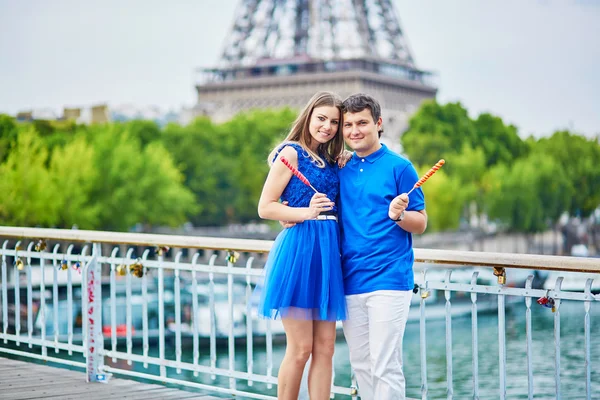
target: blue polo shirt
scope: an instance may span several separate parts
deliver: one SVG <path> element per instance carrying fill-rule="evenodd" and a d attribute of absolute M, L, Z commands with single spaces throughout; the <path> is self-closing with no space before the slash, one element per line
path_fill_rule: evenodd
<path fill-rule="evenodd" d="M 401 228 L 388 217 L 389 204 L 395 197 L 410 190 L 419 178 L 411 162 L 382 145 L 381 149 L 363 159 L 355 154 L 345 167 L 339 170 L 340 188 L 338 203 L 339 209 L 341 236 L 342 265 L 346 295 L 365 293 L 380 290 L 412 290 L 414 285 L 413 267 L 414 257 L 412 246 L 412 235 Z M 423 192 L 419 187 L 409 195 L 408 211 L 419 211 L 425 208 Z"/>

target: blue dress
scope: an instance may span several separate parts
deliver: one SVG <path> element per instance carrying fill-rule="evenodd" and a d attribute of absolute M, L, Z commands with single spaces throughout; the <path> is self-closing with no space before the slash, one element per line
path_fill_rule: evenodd
<path fill-rule="evenodd" d="M 261 316 L 269 318 L 285 318 L 334 321 L 346 319 L 346 305 L 341 267 L 339 226 L 336 220 L 307 220 L 283 231 L 278 235 L 269 254 L 265 267 L 265 278 L 264 285 L 256 288 L 260 293 L 258 311 Z M 339 190 L 338 166 L 326 163 L 325 168 L 319 168 L 300 145 L 293 143 L 287 143 L 280 148 L 291 146 L 298 152 L 298 169 L 320 193 L 325 193 L 330 200 L 335 201 Z M 290 207 L 308 207 L 314 191 L 293 175 L 281 196 L 281 201 L 288 201 Z"/>

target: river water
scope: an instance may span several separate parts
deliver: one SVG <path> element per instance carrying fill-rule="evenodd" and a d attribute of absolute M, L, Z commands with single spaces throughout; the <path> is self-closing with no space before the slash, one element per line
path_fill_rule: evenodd
<path fill-rule="evenodd" d="M 582 302 L 563 301 L 560 307 L 561 363 L 561 398 L 566 399 L 585 399 L 584 340 L 584 310 Z M 554 315 L 549 308 L 542 308 L 533 301 L 532 310 L 534 391 L 536 399 L 556 399 L 555 379 Z M 525 318 L 525 304 L 519 303 L 511 305 L 506 314 L 506 383 L 507 399 L 527 399 L 527 376 Z M 479 367 L 479 399 L 499 399 L 499 385 L 498 327 L 496 313 L 478 315 Z M 454 399 L 473 399 L 472 345 L 470 316 L 452 318 L 453 376 L 453 389 Z M 427 321 L 427 355 L 428 399 L 447 399 L 445 320 Z M 421 380 L 419 322 L 412 322 L 407 325 L 404 346 L 404 368 L 407 381 L 407 397 L 421 398 Z M 600 399 L 600 306 L 592 303 L 591 318 L 591 365 L 592 399 Z M 342 337 L 336 344 L 335 365 L 336 374 L 335 383 L 339 386 L 349 386 L 351 382 L 348 349 Z M 194 377 L 192 372 L 184 371 L 180 374 L 170 369 L 168 375 L 182 379 L 226 387 L 230 384 L 227 378 L 212 379 L 206 376 Z M 266 373 L 266 351 L 264 345 L 254 345 L 254 372 Z M 275 389 L 256 383 L 250 388 L 245 381 L 237 381 L 237 389 L 276 395 Z M 116 367 L 159 375 L 158 367 L 150 366 L 145 369 L 140 362 L 129 366 L 123 361 L 118 361 Z M 246 345 L 240 345 L 236 347 L 235 364 L 238 371 L 246 371 Z M 273 345 L 274 375 L 285 352 L 285 345 Z M 217 367 L 228 369 L 228 353 L 226 348 L 218 348 Z M 210 366 L 210 358 L 207 348 L 202 348 L 199 364 Z M 192 362 L 192 348 L 183 348 L 182 361 Z M 174 348 L 169 345 L 166 352 L 167 359 L 175 359 Z M 58 354 L 49 349 L 48 355 L 68 358 L 64 351 Z M 157 345 L 151 345 L 151 355 L 158 356 Z M 334 399 L 350 399 L 346 396 L 337 395 Z M 141 353 L 141 349 L 135 348 L 133 353 Z M 27 347 L 21 344 L 20 349 L 27 351 Z"/>
<path fill-rule="evenodd" d="M 561 345 L 561 395 L 563 399 L 585 399 L 584 340 L 584 311 L 582 303 L 564 301 L 560 306 Z M 533 301 L 532 310 L 534 392 L 536 399 L 555 399 L 555 386 L 554 315 L 549 308 L 542 308 Z M 506 377 L 507 399 L 527 399 L 527 381 L 525 304 L 514 304 L 506 312 Z M 479 367 L 479 393 L 481 399 L 499 399 L 499 365 L 497 317 L 495 313 L 478 315 Z M 452 319 L 453 369 L 453 391 L 455 399 L 465 399 L 473 397 L 472 345 L 470 316 Z M 428 398 L 433 399 L 447 398 L 445 320 L 427 322 L 427 356 Z M 407 397 L 421 398 L 421 380 L 419 323 L 409 323 L 405 334 L 404 351 L 405 374 L 407 381 Z M 593 304 L 591 314 L 591 366 L 592 398 L 600 400 L 600 306 Z M 342 338 L 336 343 L 335 366 L 336 371 L 335 384 L 348 387 L 351 382 L 348 349 Z M 254 371 L 266 373 L 266 354 L 264 346 L 254 346 Z M 238 382 L 237 388 L 276 395 L 275 389 L 267 389 L 263 384 L 254 384 L 251 389 L 243 382 Z M 244 371 L 246 367 L 246 354 L 244 345 L 236 349 L 236 369 Z M 214 381 L 209 378 L 196 378 L 190 373 L 184 373 L 188 379 L 225 386 L 229 384 L 228 379 L 220 378 Z M 273 348 L 273 363 L 276 370 L 284 354 L 285 347 L 281 345 Z M 219 349 L 217 366 L 224 368 L 228 367 L 227 349 Z M 201 357 L 200 363 L 208 365 L 210 358 L 206 355 Z M 183 358 L 191 362 L 191 353 L 184 351 Z M 337 395 L 335 399 L 349 399 L 345 396 Z M 140 365 L 133 369 L 142 369 Z"/>

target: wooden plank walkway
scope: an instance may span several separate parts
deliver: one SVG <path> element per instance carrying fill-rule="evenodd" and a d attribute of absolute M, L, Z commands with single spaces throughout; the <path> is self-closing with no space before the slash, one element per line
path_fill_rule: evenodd
<path fill-rule="evenodd" d="M 87 400 L 126 399 L 141 399 L 145 400 L 158 399 L 187 399 L 210 400 L 222 400 L 224 399 L 183 390 L 175 389 L 156 384 L 148 384 L 135 381 L 112 377 L 108 383 L 86 383 L 85 374 L 79 371 L 71 370 L 29 362 L 21 361 L 0 357 L 0 399 L 4 400 L 49 399 L 83 399 Z"/>

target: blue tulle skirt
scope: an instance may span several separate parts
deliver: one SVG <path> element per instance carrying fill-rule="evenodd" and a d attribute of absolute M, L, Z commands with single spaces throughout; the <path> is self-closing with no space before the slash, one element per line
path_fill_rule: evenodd
<path fill-rule="evenodd" d="M 329 321 L 344 320 L 347 316 L 339 247 L 339 228 L 336 220 L 309 220 L 282 231 L 277 237 L 269 254 L 265 267 L 264 284 L 258 285 L 255 294 L 259 297 L 258 314 L 267 318 L 286 318 Z"/>

